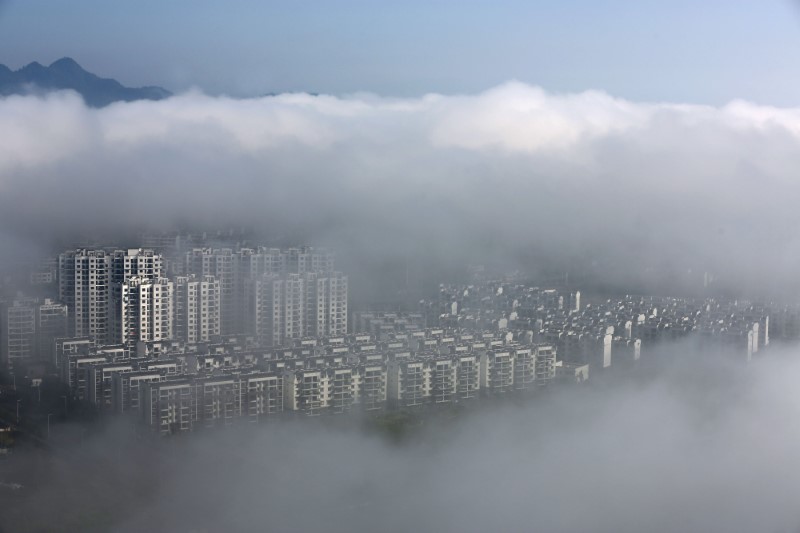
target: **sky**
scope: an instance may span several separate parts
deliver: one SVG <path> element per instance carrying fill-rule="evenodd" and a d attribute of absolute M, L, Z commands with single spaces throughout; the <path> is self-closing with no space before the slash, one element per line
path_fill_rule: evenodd
<path fill-rule="evenodd" d="M 108 2 L 104 0 L 5 0 L 0 6 L 0 62 L 16 69 L 34 60 L 46 64 L 68 55 L 89 70 L 133 86 L 160 85 L 179 92 L 195 86 L 211 94 L 246 96 L 295 91 L 343 94 L 366 91 L 385 96 L 418 96 L 428 93 L 475 93 L 514 79 L 555 92 L 572 92 L 595 89 L 636 101 L 665 101 L 720 105 L 739 98 L 765 104 L 788 106 L 800 104 L 800 68 L 795 60 L 800 49 L 800 7 L 792 0 L 744 0 L 664 1 L 590 0 L 536 1 L 412 0 L 397 2 L 307 0 L 302 2 L 238 0 L 225 3 L 207 0 Z"/>

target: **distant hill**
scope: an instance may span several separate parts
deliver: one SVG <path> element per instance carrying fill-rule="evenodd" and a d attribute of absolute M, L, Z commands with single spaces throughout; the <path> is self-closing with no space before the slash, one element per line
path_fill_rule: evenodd
<path fill-rule="evenodd" d="M 101 78 L 85 70 L 73 59 L 65 57 L 54 62 L 47 68 L 35 61 L 18 70 L 13 71 L 0 63 L 0 95 L 28 94 L 32 92 L 71 89 L 79 93 L 88 105 L 94 107 L 103 107 L 116 101 L 159 100 L 169 97 L 172 93 L 160 87 L 152 86 L 137 88 L 127 88 L 114 79 Z"/>

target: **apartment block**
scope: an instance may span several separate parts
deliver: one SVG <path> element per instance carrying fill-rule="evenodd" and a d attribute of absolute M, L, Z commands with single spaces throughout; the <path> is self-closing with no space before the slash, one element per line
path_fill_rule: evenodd
<path fill-rule="evenodd" d="M 134 276 L 122 283 L 120 290 L 120 298 L 117 304 L 117 313 L 120 326 L 117 341 L 134 350 L 138 342 L 146 342 L 173 339 L 173 283 L 165 278 L 150 278 Z"/>
<path fill-rule="evenodd" d="M 141 384 L 141 415 L 143 423 L 163 435 L 168 435 L 192 431 L 196 409 L 194 402 L 196 396 L 193 390 L 193 384 L 187 380 L 159 382 L 150 381 Z"/>
<path fill-rule="evenodd" d="M 243 377 L 242 387 L 244 387 L 246 402 L 243 408 L 243 416 L 247 416 L 250 422 L 256 423 L 276 416 L 283 412 L 283 377 L 276 373 L 258 373 Z"/>
<path fill-rule="evenodd" d="M 69 328 L 69 314 L 67 306 L 49 299 L 46 299 L 36 307 L 36 330 L 38 359 L 49 362 L 56 365 L 56 339 L 67 337 Z"/>
<path fill-rule="evenodd" d="M 208 342 L 213 336 L 221 335 L 220 300 L 220 285 L 218 280 L 212 276 L 204 276 L 200 277 L 192 275 L 177 277 L 174 282 L 173 326 L 174 338 L 179 341 L 187 343 Z"/>
<path fill-rule="evenodd" d="M 166 375 L 160 372 L 152 370 L 134 371 L 112 373 L 111 388 L 112 406 L 115 413 L 122 414 L 131 413 L 140 414 L 141 400 L 140 396 L 143 383 L 166 381 Z"/>
<path fill-rule="evenodd" d="M 11 368 L 34 359 L 38 355 L 37 351 L 36 324 L 37 302 L 31 299 L 18 298 L 10 302 L 0 303 L 0 366 Z"/>
<path fill-rule="evenodd" d="M 121 299 L 121 285 L 131 277 L 155 279 L 162 275 L 163 267 L 163 258 L 151 250 L 134 249 L 113 251 L 81 249 L 60 254 L 58 262 L 59 294 L 59 301 L 68 306 L 70 319 L 69 336 L 74 337 L 89 336 L 101 342 L 113 343 L 122 337 L 122 326 L 119 314 L 119 303 Z"/>

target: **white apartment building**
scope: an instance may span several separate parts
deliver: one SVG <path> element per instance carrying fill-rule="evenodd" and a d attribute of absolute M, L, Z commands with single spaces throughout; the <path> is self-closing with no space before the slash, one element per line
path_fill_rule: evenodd
<path fill-rule="evenodd" d="M 198 276 L 214 276 L 220 283 L 221 334 L 255 334 L 253 290 L 256 283 L 266 274 L 272 274 L 284 277 L 294 274 L 331 274 L 334 269 L 334 256 L 332 252 L 322 249 L 306 248 L 296 248 L 285 250 L 274 248 L 258 247 L 260 248 L 243 248 L 239 250 L 223 249 L 197 248 L 186 253 L 184 272 Z M 331 303 L 336 306 L 339 314 L 331 317 L 331 309 L 326 309 L 323 319 L 333 324 L 322 328 L 338 330 L 343 326 L 346 332 L 346 293 L 343 305 L 336 295 L 347 292 L 346 277 L 343 283 L 340 276 L 331 283 L 332 288 L 324 290 L 325 294 L 332 292 L 335 297 Z"/>
<path fill-rule="evenodd" d="M 240 292 L 236 288 L 239 282 L 238 269 L 238 254 L 230 249 L 218 249 L 198 248 L 187 252 L 185 272 L 190 275 L 194 275 L 201 279 L 207 276 L 213 276 L 218 282 L 220 313 L 220 329 L 222 334 L 242 333 L 241 323 L 237 319 L 239 314 L 237 308 L 239 304 L 236 299 L 236 295 Z"/>
<path fill-rule="evenodd" d="M 83 337 L 88 336 L 103 342 L 109 339 L 110 335 L 109 313 L 110 309 L 110 257 L 104 250 L 78 250 L 64 253 L 59 256 L 59 300 L 68 306 L 70 315 L 70 337 Z"/>
<path fill-rule="evenodd" d="M 483 390 L 488 394 L 504 394 L 512 391 L 514 386 L 514 349 L 498 346 L 482 355 L 481 366 L 482 381 L 481 385 Z"/>
<path fill-rule="evenodd" d="M 173 335 L 173 283 L 165 278 L 153 279 L 135 276 L 122 283 L 121 288 L 120 299 L 118 303 L 118 314 L 120 326 L 120 336 L 116 341 L 131 348 L 136 348 L 137 342 L 146 342 L 172 339 Z"/>
<path fill-rule="evenodd" d="M 306 335 L 317 337 L 343 335 L 347 333 L 348 317 L 348 277 L 339 272 L 330 272 L 321 273 L 312 272 L 303 275 L 305 286 L 305 321 Z"/>
<path fill-rule="evenodd" d="M 126 413 L 140 413 L 140 392 L 143 383 L 152 382 L 160 382 L 166 379 L 165 374 L 157 371 L 149 370 L 144 370 L 140 371 L 115 373 L 112 375 L 111 388 L 112 403 L 114 412 L 121 414 Z"/>
<path fill-rule="evenodd" d="M 305 336 L 305 329 L 304 324 L 306 303 L 304 281 L 302 277 L 296 274 L 284 276 L 276 274 L 265 274 L 255 283 L 254 298 L 254 325 L 255 333 L 261 344 L 268 346 L 278 346 L 285 343 L 290 339 L 298 339 Z"/>
<path fill-rule="evenodd" d="M 203 427 L 210 428 L 224 426 L 229 426 L 242 417 L 242 409 L 245 399 L 244 394 L 247 390 L 242 388 L 242 383 L 238 376 L 211 377 L 194 381 L 196 401 L 200 404 L 196 417 L 202 421 Z"/>
<path fill-rule="evenodd" d="M 194 425 L 193 414 L 196 410 L 193 405 L 195 396 L 192 383 L 188 381 L 173 381 L 159 382 L 149 381 L 141 384 L 141 414 L 142 420 L 146 425 L 155 429 L 162 435 L 167 435 L 191 431 Z"/>
<path fill-rule="evenodd" d="M 381 361 L 377 360 L 374 362 L 368 362 L 355 368 L 353 375 L 355 400 L 361 407 L 364 411 L 377 411 L 385 408 L 387 397 L 388 374 L 386 366 Z"/>
<path fill-rule="evenodd" d="M 295 411 L 310 416 L 317 416 L 321 414 L 322 410 L 328 407 L 329 376 L 324 369 L 299 369 L 284 371 L 283 375 L 284 409 L 288 411 Z"/>
<path fill-rule="evenodd" d="M 438 404 L 452 403 L 455 400 L 457 392 L 457 364 L 452 358 L 448 357 L 437 356 L 430 359 L 430 373 L 431 395 L 433 403 Z"/>
<path fill-rule="evenodd" d="M 514 361 L 513 365 L 514 371 L 514 390 L 521 391 L 530 390 L 536 387 L 536 354 L 535 349 L 528 347 L 518 347 L 514 349 Z"/>
<path fill-rule="evenodd" d="M 220 286 L 218 280 L 212 276 L 204 276 L 200 277 L 192 275 L 179 277 L 174 280 L 173 328 L 175 339 L 186 343 L 207 342 L 212 336 L 221 334 L 220 303 Z"/>
<path fill-rule="evenodd" d="M 556 378 L 557 362 L 557 352 L 555 346 L 544 344 L 534 346 L 536 362 L 536 383 L 537 387 L 544 387 L 551 383 Z"/>
<path fill-rule="evenodd" d="M 257 423 L 265 419 L 279 415 L 283 410 L 283 377 L 275 373 L 260 373 L 258 374 L 244 376 L 242 386 L 245 391 L 246 403 L 243 409 L 243 416 L 247 416 L 250 422 Z"/>
<path fill-rule="evenodd" d="M 152 250 L 134 249 L 112 251 L 79 249 L 60 254 L 58 262 L 59 294 L 59 301 L 68 306 L 70 321 L 69 335 L 75 337 L 89 336 L 100 342 L 113 342 L 122 336 L 117 303 L 121 297 L 121 284 L 133 276 L 151 279 L 161 277 L 163 269 L 163 258 Z"/>
<path fill-rule="evenodd" d="M 454 358 L 456 365 L 456 394 L 459 401 L 474 399 L 478 397 L 480 386 L 480 356 L 470 353 L 456 354 Z"/>
<path fill-rule="evenodd" d="M 112 388 L 112 379 L 115 374 L 121 374 L 133 372 L 134 368 L 130 364 L 110 363 L 102 363 L 100 364 L 93 364 L 88 367 L 88 374 L 86 386 L 86 399 L 91 403 L 97 406 L 102 410 L 110 410 L 114 407 Z"/>
<path fill-rule="evenodd" d="M 312 337 L 344 335 L 347 331 L 347 277 L 338 272 L 325 275 L 316 273 L 282 275 L 271 273 L 265 274 L 255 283 L 253 294 L 253 311 L 252 315 L 254 333 L 261 343 L 270 346 L 278 346 L 292 339 Z"/>
<path fill-rule="evenodd" d="M 431 362 L 412 358 L 409 352 L 394 354 L 388 363 L 387 374 L 387 402 L 392 407 L 412 408 L 421 406 L 429 401 L 432 392 L 431 373 Z"/>

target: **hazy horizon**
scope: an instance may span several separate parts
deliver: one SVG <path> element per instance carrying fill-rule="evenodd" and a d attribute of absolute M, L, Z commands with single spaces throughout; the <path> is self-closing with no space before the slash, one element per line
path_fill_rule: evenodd
<path fill-rule="evenodd" d="M 364 91 L 385 96 L 418 97 L 427 93 L 477 93 L 512 79 L 542 87 L 552 93 L 572 93 L 596 88 L 636 102 L 680 101 L 719 106 L 739 98 L 779 106 L 800 104 L 793 87 L 800 82 L 800 73 L 787 50 L 800 48 L 800 10 L 794 0 L 771 0 L 754 4 L 714 0 L 700 4 L 684 1 L 675 3 L 571 0 L 567 2 L 526 2 L 511 0 L 493 4 L 491 9 L 481 2 L 415 1 L 389 5 L 353 0 L 334 2 L 313 1 L 297 8 L 277 2 L 241 0 L 223 5 L 208 1 L 146 2 L 118 6 L 95 0 L 67 4 L 50 0 L 0 1 L 0 62 L 16 69 L 34 61 L 46 64 L 68 55 L 92 72 L 114 78 L 129 86 L 159 85 L 177 93 L 195 87 L 214 95 L 256 96 L 268 93 L 307 92 L 346 95 Z"/>

